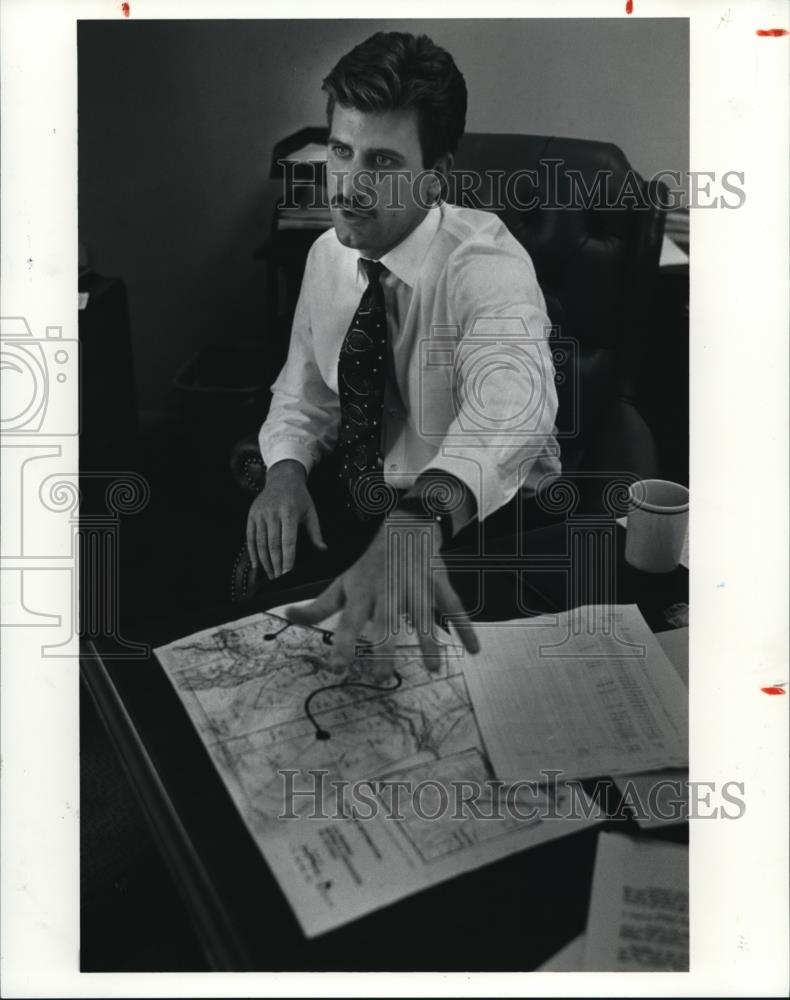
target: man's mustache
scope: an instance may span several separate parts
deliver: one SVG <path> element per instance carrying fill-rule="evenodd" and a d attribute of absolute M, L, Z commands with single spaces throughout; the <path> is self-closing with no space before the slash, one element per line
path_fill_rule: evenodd
<path fill-rule="evenodd" d="M 371 203 L 373 199 L 368 196 L 362 200 L 350 199 L 339 196 L 333 196 L 330 201 L 330 207 L 335 209 L 351 211 L 356 213 L 368 215 L 374 213 L 374 207 Z"/>

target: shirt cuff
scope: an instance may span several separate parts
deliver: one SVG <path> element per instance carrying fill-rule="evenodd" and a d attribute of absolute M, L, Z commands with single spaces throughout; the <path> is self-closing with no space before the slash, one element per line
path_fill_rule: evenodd
<path fill-rule="evenodd" d="M 407 496 L 422 497 L 426 494 L 432 495 L 446 503 L 449 508 L 448 513 L 452 527 L 452 535 L 454 536 L 475 518 L 477 509 L 475 496 L 464 481 L 453 473 L 430 466 L 417 476 L 414 484 L 407 492 Z M 458 493 L 459 489 L 463 495 L 459 498 Z"/>
<path fill-rule="evenodd" d="M 477 455 L 473 458 L 467 458 L 459 455 L 443 454 L 441 449 L 420 474 L 429 470 L 448 473 L 462 482 L 472 496 L 476 505 L 476 516 L 481 522 L 505 504 L 510 498 L 504 491 L 500 483 L 499 471 L 495 466 L 482 464 Z"/>
<path fill-rule="evenodd" d="M 302 441 L 285 438 L 281 438 L 275 442 L 264 441 L 259 437 L 259 445 L 265 468 L 269 468 L 278 462 L 285 460 L 294 460 L 299 462 L 304 466 L 307 476 L 317 462 L 308 446 Z"/>

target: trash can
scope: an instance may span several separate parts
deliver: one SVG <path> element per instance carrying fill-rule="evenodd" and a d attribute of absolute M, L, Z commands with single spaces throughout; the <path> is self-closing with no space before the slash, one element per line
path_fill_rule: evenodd
<path fill-rule="evenodd" d="M 196 472 L 207 477 L 220 476 L 229 477 L 229 457 L 234 444 L 243 436 L 259 428 L 265 417 L 271 397 L 270 384 L 273 379 L 268 375 L 265 353 L 260 344 L 213 344 L 203 349 L 180 368 L 173 380 L 172 389 L 175 415 L 184 442 L 189 444 L 193 462 L 197 463 Z"/>

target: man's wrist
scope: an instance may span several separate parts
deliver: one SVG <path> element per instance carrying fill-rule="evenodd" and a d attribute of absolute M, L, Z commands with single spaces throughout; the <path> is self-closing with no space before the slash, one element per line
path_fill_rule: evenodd
<path fill-rule="evenodd" d="M 295 478 L 304 483 L 307 477 L 307 471 L 304 465 L 296 459 L 281 459 L 268 468 L 266 472 L 267 476 L 275 479 L 280 478 Z"/>
<path fill-rule="evenodd" d="M 445 511 L 431 509 L 424 501 L 421 495 L 402 497 L 393 513 L 396 518 L 409 521 L 413 523 L 417 522 L 432 527 L 436 534 L 442 548 L 449 544 L 454 534 L 454 529 L 451 515 Z"/>
<path fill-rule="evenodd" d="M 446 546 L 457 533 L 476 516 L 477 506 L 474 496 L 465 484 L 455 476 L 443 470 L 434 470 L 428 469 L 418 477 L 414 485 L 399 502 L 397 509 L 406 511 L 413 517 L 422 516 L 435 522 L 441 531 L 442 547 Z"/>
<path fill-rule="evenodd" d="M 446 543 L 441 527 L 437 520 L 421 510 L 410 511 L 408 505 L 404 508 L 399 505 L 387 515 L 386 522 L 391 526 L 402 526 L 403 531 L 415 531 L 430 532 L 434 539 L 435 549 L 443 548 Z"/>

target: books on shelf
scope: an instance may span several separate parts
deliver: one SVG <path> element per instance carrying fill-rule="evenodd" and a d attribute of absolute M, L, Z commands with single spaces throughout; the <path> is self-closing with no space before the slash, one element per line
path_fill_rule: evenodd
<path fill-rule="evenodd" d="M 665 237 L 671 240 L 687 256 L 689 252 L 690 236 L 688 208 L 681 207 L 667 212 L 665 222 Z"/>
<path fill-rule="evenodd" d="M 308 229 L 325 230 L 332 226 L 331 212 L 326 204 L 313 205 L 309 204 L 298 204 L 294 207 L 276 208 L 275 225 L 278 230 L 295 229 Z"/>
<path fill-rule="evenodd" d="M 303 128 L 277 142 L 273 147 L 270 166 L 270 179 L 276 179 L 286 176 L 294 176 L 300 179 L 304 174 L 308 180 L 313 176 L 314 165 L 326 161 L 326 143 L 329 131 L 325 126 Z"/>
<path fill-rule="evenodd" d="M 271 176 L 283 180 L 282 197 L 274 210 L 274 231 L 294 230 L 323 231 L 331 227 L 332 222 L 325 189 L 326 129 L 306 128 L 280 141 L 274 148 L 272 159 Z"/>
<path fill-rule="evenodd" d="M 285 161 L 292 161 L 298 163 L 303 163 L 324 162 L 327 158 L 327 153 L 326 146 L 317 142 L 309 142 L 281 158 Z"/>

